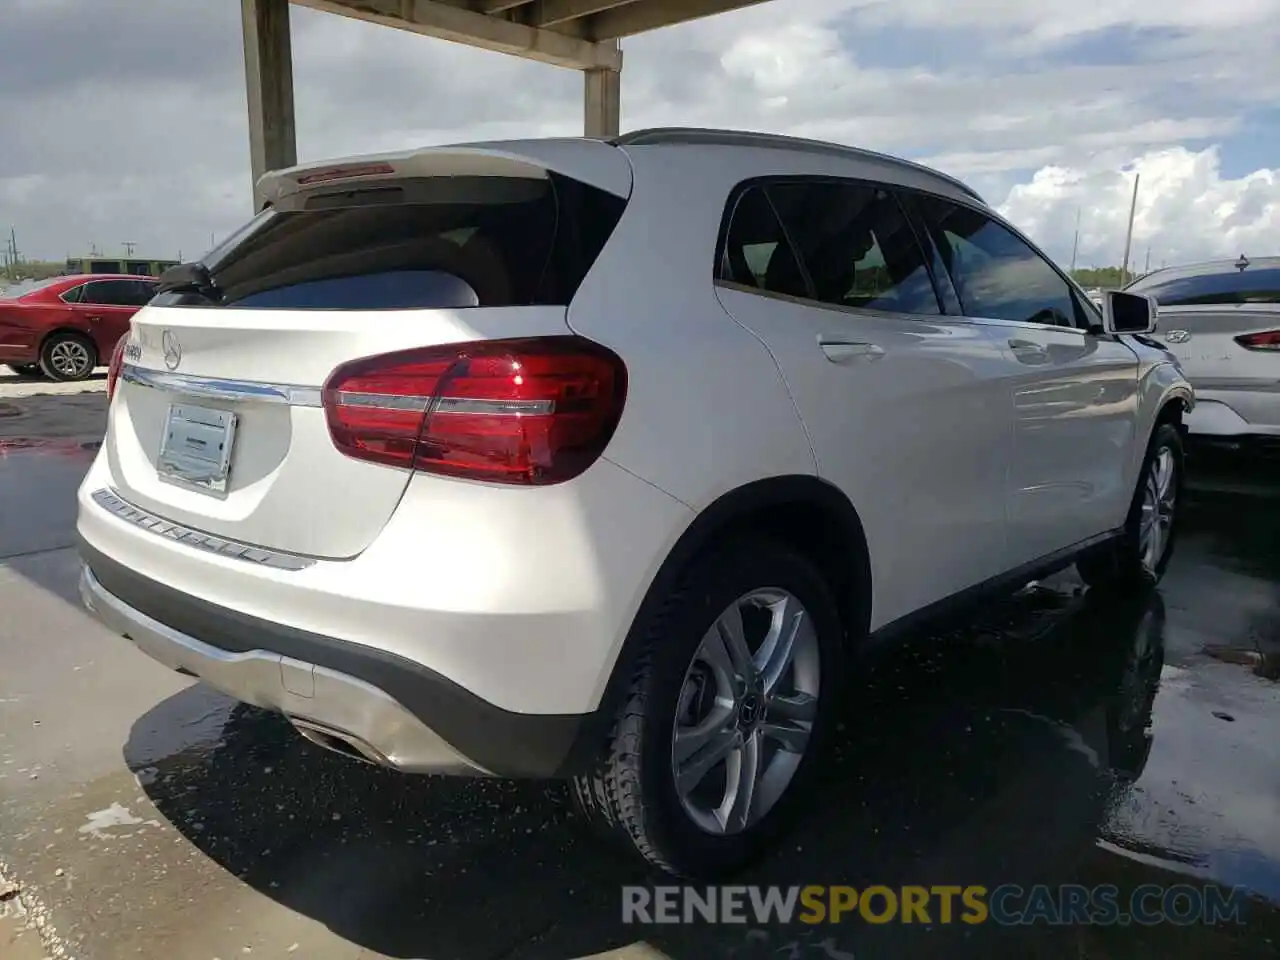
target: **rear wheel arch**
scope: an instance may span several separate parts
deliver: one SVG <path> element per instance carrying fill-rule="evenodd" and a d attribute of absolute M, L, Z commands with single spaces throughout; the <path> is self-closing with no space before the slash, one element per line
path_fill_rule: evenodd
<path fill-rule="evenodd" d="M 642 652 L 646 623 L 660 608 L 690 564 L 722 544 L 747 535 L 779 541 L 809 558 L 826 578 L 840 612 L 847 645 L 852 648 L 868 633 L 871 613 L 871 584 L 870 557 L 862 521 L 846 495 L 831 484 L 810 475 L 787 475 L 755 481 L 724 494 L 699 513 L 670 550 L 649 587 L 632 622 L 596 712 L 600 725 L 594 732 L 603 737 L 626 692 L 635 664 Z M 589 735 L 583 738 L 594 745 L 600 738 Z"/>
<path fill-rule="evenodd" d="M 1181 431 L 1184 427 L 1184 418 L 1188 410 L 1188 404 L 1186 398 L 1179 393 L 1165 399 L 1157 414 L 1152 429 L 1153 433 L 1162 423 L 1171 423 Z"/>
<path fill-rule="evenodd" d="M 40 339 L 39 349 L 42 350 L 47 342 L 54 337 L 60 335 L 68 335 L 77 337 L 93 347 L 95 358 L 100 360 L 97 344 L 91 334 L 84 330 L 73 326 L 60 325 L 45 332 Z"/>
<path fill-rule="evenodd" d="M 871 593 L 870 555 L 861 518 L 845 494 L 829 483 L 811 475 L 786 475 L 753 482 L 724 494 L 703 510 L 682 534 L 651 585 L 641 609 L 652 600 L 661 596 L 689 563 L 724 541 L 744 536 L 764 537 L 782 542 L 809 558 L 825 576 L 838 602 L 847 633 L 854 640 L 867 631 L 870 621 Z"/>

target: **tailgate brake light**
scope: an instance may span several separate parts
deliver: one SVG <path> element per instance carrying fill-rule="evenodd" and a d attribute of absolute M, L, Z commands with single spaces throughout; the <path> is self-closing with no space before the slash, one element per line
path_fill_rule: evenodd
<path fill-rule="evenodd" d="M 357 459 L 441 475 L 515 485 L 545 485 L 566 481 L 581 474 L 603 453 L 620 419 L 626 392 L 626 368 L 620 358 L 602 346 L 572 335 L 540 338 L 479 341 L 408 350 L 351 361 L 334 370 L 323 387 L 323 403 L 331 439 L 342 453 Z"/>
<path fill-rule="evenodd" d="M 1235 342 L 1247 349 L 1256 350 L 1273 350 L 1280 351 L 1280 330 L 1274 330 L 1243 335 L 1235 337 Z"/>

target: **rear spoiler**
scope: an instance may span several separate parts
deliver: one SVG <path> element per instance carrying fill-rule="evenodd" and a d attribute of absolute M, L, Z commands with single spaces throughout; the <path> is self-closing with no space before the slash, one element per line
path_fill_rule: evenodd
<path fill-rule="evenodd" d="M 258 181 L 258 192 L 264 205 L 276 205 L 293 194 L 334 183 L 373 183 L 409 177 L 454 176 L 493 176 L 541 179 L 554 172 L 625 199 L 630 197 L 632 182 L 631 164 L 623 151 L 604 141 L 582 138 L 565 138 L 443 146 L 300 165 L 266 174 Z"/>

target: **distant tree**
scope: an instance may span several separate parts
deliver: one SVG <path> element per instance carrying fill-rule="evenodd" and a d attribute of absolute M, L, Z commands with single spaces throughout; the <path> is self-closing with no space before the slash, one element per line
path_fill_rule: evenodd
<path fill-rule="evenodd" d="M 1087 288 L 1118 289 L 1121 285 L 1121 268 L 1116 266 L 1093 268 L 1082 268 L 1074 271 L 1073 276 L 1081 285 Z"/>

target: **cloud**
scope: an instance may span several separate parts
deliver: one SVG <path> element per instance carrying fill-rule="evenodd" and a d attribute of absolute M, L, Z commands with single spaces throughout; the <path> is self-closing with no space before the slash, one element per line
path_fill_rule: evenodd
<path fill-rule="evenodd" d="M 1000 211 L 1037 239 L 1064 264 L 1069 260 L 1078 209 L 1081 223 L 1079 266 L 1116 265 L 1121 261 L 1135 174 L 1140 178 L 1130 268 L 1143 268 L 1149 248 L 1152 266 L 1220 257 L 1234 257 L 1243 252 L 1256 256 L 1273 253 L 1280 230 L 1280 169 L 1261 169 L 1235 179 L 1222 177 L 1218 147 L 1194 151 L 1178 146 L 1146 153 L 1121 169 L 1113 167 L 1075 168 L 1048 165 L 1036 172 L 1029 182 L 1013 186 Z"/>
<path fill-rule="evenodd" d="M 1082 6 L 1035 0 L 776 0 L 626 41 L 623 120 L 625 128 L 678 124 L 762 129 L 853 143 L 922 159 L 969 179 L 989 198 L 1004 197 L 1055 250 L 1070 242 L 1076 201 L 1107 209 L 1128 165 L 1184 147 L 1188 157 L 1241 136 L 1251 114 L 1280 100 L 1280 0 L 1092 0 Z M 25 254 L 52 258 L 133 241 L 149 256 L 193 255 L 249 212 L 250 190 L 238 3 L 204 0 L 114 0 L 108 5 L 59 0 L 0 0 L 0 227 L 15 226 Z M 575 73 L 294 7 L 292 12 L 299 157 L 309 159 L 434 143 L 580 133 L 582 80 Z M 1232 211 L 1204 228 L 1244 236 L 1275 214 L 1250 186 Z M 1081 177 L 1064 215 L 1033 199 L 1065 171 Z M 1153 216 L 1144 227 L 1163 249 L 1195 249 L 1189 239 L 1157 235 L 1178 226 Z M 1217 168 L 1205 189 L 1230 190 Z M 1105 248 L 1101 218 L 1097 218 L 1098 256 Z M 1216 212 L 1222 204 L 1205 200 L 1199 209 Z"/>

